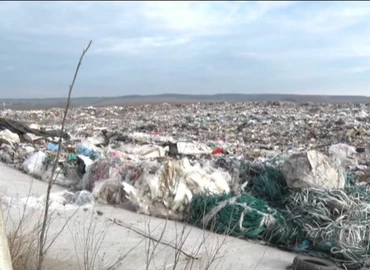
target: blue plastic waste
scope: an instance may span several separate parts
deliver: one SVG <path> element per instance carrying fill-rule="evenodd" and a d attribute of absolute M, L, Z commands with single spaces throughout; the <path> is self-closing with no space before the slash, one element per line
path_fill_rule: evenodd
<path fill-rule="evenodd" d="M 100 157 L 100 155 L 91 149 L 88 148 L 82 145 L 78 145 L 76 149 L 77 150 L 77 154 L 80 155 L 88 156 L 89 157 L 93 160 L 99 159 Z"/>
<path fill-rule="evenodd" d="M 57 152 L 59 148 L 59 146 L 55 144 L 51 143 L 48 144 L 46 149 L 49 151 Z"/>

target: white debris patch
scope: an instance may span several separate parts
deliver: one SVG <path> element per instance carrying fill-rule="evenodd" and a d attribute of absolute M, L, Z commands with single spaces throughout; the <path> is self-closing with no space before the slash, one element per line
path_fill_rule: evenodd
<path fill-rule="evenodd" d="M 75 193 L 71 192 L 65 190 L 60 192 L 50 193 L 50 199 L 49 197 L 50 206 L 49 210 L 68 210 L 75 209 L 79 207 L 89 208 L 94 206 L 95 202 L 94 198 L 90 192 L 86 191 L 80 191 Z M 39 197 L 31 196 L 19 199 L 13 197 L 3 196 L 2 199 L 3 204 L 12 207 L 25 207 L 39 210 L 43 210 L 45 206 L 46 195 L 44 195 Z"/>

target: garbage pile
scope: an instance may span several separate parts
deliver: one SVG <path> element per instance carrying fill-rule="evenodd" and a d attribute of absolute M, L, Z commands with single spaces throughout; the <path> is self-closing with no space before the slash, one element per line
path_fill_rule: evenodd
<path fill-rule="evenodd" d="M 287 250 L 330 259 L 341 265 L 357 265 L 361 268 L 369 252 L 369 214 L 370 192 L 368 186 L 370 177 L 368 144 L 370 125 L 367 120 L 370 107 L 365 105 L 297 104 L 275 102 L 271 103 L 228 103 L 175 105 L 167 104 L 97 108 L 72 108 L 68 116 L 64 134 L 59 133 L 63 113 L 62 109 L 31 111 L 19 111 L 7 110 L 0 111 L 0 160 L 44 181 L 50 181 L 58 151 L 61 151 L 54 176 L 55 183 L 70 190 L 61 194 L 54 194 L 55 200 L 65 204 L 83 205 L 97 203 L 119 205 L 129 201 L 139 213 L 165 218 L 185 221 L 216 232 L 249 239 L 255 239 Z M 34 201 L 42 206 L 42 197 Z"/>
<path fill-rule="evenodd" d="M 212 195 L 200 194 L 194 197 L 189 207 L 188 222 L 215 232 L 235 236 L 240 238 L 260 240 L 270 245 L 290 251 L 332 260 L 341 266 L 361 265 L 368 257 L 369 252 L 370 226 L 369 210 L 370 196 L 370 188 L 356 184 L 352 174 L 343 174 L 345 181 L 343 188 L 319 188 L 315 182 L 308 184 L 307 180 L 317 173 L 314 168 L 309 175 L 303 175 L 295 180 L 303 186 L 299 188 L 289 187 L 289 183 L 281 168 L 292 162 L 287 159 L 280 168 L 268 166 L 248 183 L 242 193 L 237 195 L 233 194 Z M 333 176 L 327 179 L 341 185 L 341 179 Z M 325 161 L 315 160 L 320 163 Z M 334 165 L 331 169 L 336 170 Z M 297 171 L 301 169 L 291 169 Z M 350 269 L 360 269 L 360 267 Z"/>

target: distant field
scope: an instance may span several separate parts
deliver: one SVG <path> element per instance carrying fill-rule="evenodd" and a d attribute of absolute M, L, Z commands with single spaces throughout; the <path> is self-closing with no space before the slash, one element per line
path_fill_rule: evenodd
<path fill-rule="evenodd" d="M 309 103 L 307 102 L 318 103 L 370 103 L 370 97 L 362 96 L 336 96 L 302 95 L 270 94 L 228 94 L 206 95 L 191 95 L 169 94 L 162 94 L 164 95 L 131 96 L 109 97 L 86 97 L 74 98 L 71 105 L 74 107 L 77 106 L 94 106 L 98 107 L 105 106 L 121 106 L 123 105 L 130 106 L 146 104 L 159 104 L 165 102 L 173 104 L 178 104 L 200 102 L 253 102 L 276 101 L 286 102 Z M 0 99 L 0 104 L 7 103 L 6 108 L 21 110 L 44 109 L 55 107 L 65 107 L 66 98 L 48 98 L 46 99 Z"/>

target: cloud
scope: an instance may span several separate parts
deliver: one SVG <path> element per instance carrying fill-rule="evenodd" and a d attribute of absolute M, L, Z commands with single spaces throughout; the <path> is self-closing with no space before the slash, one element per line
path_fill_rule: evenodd
<path fill-rule="evenodd" d="M 259 92 L 280 93 L 301 93 L 368 94 L 370 62 L 370 4 L 365 2 L 240 1 L 198 2 L 171 1 L 113 2 L 104 1 L 95 2 L 62 1 L 58 2 L 0 2 L 0 81 L 0 97 L 51 97 L 64 96 L 80 53 L 89 40 L 93 38 L 93 44 L 85 59 L 76 86 L 74 96 L 149 94 L 168 92 L 207 94 L 226 92 L 254 93 Z"/>
<path fill-rule="evenodd" d="M 94 50 L 94 54 L 118 54 L 116 53 L 125 54 L 140 54 L 144 50 L 151 48 L 162 48 L 171 46 L 175 46 L 179 45 L 184 44 L 190 41 L 188 38 L 170 38 L 163 36 L 159 36 L 155 37 L 150 37 L 128 38 L 106 38 L 101 40 L 100 44 L 98 49 Z"/>

